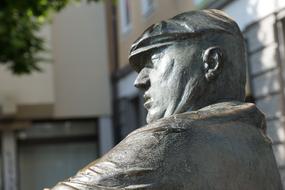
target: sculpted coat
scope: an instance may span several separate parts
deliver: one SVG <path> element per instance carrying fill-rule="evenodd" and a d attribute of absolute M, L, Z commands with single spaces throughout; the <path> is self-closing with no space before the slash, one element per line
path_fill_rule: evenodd
<path fill-rule="evenodd" d="M 232 102 L 225 102 L 209 106 L 197 111 L 178 114 L 165 118 L 141 128 L 131 133 L 120 143 L 108 153 L 79 172 L 73 177 L 61 183 L 54 190 L 67 188 L 77 190 L 103 190 L 107 189 L 152 190 L 193 190 L 251 190 L 255 189 L 262 190 L 281 190 L 279 173 L 276 169 L 276 165 L 272 151 L 270 139 L 264 133 L 266 127 L 264 115 L 252 104 L 248 103 Z"/>

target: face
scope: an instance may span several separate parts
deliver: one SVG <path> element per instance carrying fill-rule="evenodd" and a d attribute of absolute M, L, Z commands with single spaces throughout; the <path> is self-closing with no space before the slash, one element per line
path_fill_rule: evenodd
<path fill-rule="evenodd" d="M 144 96 L 145 101 L 144 105 L 148 112 L 147 117 L 147 123 L 150 123 L 164 117 L 166 117 L 176 113 L 180 113 L 186 111 L 191 107 L 191 102 L 195 102 L 195 87 L 199 79 L 200 71 L 200 67 L 194 58 L 199 57 L 195 54 L 195 50 L 190 48 L 185 48 L 185 46 L 172 45 L 164 49 L 153 52 L 148 55 L 146 60 L 145 66 L 139 73 L 135 81 L 134 85 L 139 88 L 145 91 Z"/>

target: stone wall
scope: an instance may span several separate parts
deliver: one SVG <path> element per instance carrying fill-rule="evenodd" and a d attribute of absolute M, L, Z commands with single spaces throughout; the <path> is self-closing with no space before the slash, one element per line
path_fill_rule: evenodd
<path fill-rule="evenodd" d="M 283 186 L 285 187 L 285 143 L 284 108 L 284 88 L 282 76 L 282 64 L 283 64 L 280 58 L 282 51 L 280 47 L 284 42 L 278 38 L 278 34 L 281 34 L 276 24 L 278 20 L 277 19 L 276 14 L 272 14 L 248 26 L 244 31 L 244 35 L 246 39 L 247 45 L 249 68 L 249 77 L 251 93 L 254 98 L 256 105 L 266 114 L 267 124 L 267 134 L 272 140 L 274 152 L 283 182 Z"/>

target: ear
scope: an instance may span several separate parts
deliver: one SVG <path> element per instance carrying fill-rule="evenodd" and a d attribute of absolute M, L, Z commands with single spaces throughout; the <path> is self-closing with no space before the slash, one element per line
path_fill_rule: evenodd
<path fill-rule="evenodd" d="M 214 79 L 218 76 L 222 69 L 223 63 L 223 58 L 222 51 L 220 47 L 209 47 L 203 54 L 203 67 L 205 75 L 206 80 L 209 81 L 213 80 Z"/>

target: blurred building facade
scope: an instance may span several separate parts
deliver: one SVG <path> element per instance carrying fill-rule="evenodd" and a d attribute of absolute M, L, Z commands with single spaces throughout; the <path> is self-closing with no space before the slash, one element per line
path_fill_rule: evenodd
<path fill-rule="evenodd" d="M 2 119 L 0 120 L 2 145 L 1 156 L 1 189 L 8 190 L 36 190 L 55 185 L 57 181 L 62 180 L 70 176 L 113 146 L 113 137 L 111 117 L 111 89 L 109 77 L 108 38 L 107 34 L 106 7 L 104 3 L 88 3 L 73 4 L 56 15 L 51 23 L 45 26 L 40 33 L 46 40 L 49 51 L 43 54 L 53 63 L 42 63 L 43 73 L 34 73 L 28 76 L 15 76 L 11 74 L 4 67 L 0 67 L 0 98 Z"/>

